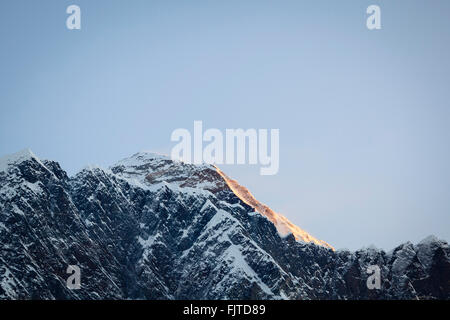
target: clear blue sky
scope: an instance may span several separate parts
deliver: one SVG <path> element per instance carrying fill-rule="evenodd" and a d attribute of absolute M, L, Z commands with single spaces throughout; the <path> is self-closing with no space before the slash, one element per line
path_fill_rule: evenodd
<path fill-rule="evenodd" d="M 192 129 L 193 120 L 203 120 L 205 128 L 280 128 L 280 172 L 274 176 L 259 176 L 259 167 L 224 167 L 225 171 L 250 189 L 258 199 L 285 215 L 301 227 L 338 248 L 354 249 L 371 244 L 388 249 L 407 240 L 415 242 L 432 233 L 450 241 L 450 56 L 450 1 L 385 1 L 378 0 L 330 1 L 110 1 L 34 1 L 2 0 L 0 7 L 0 155 L 12 153 L 29 146 L 39 157 L 57 160 L 71 175 L 87 164 L 109 165 L 140 150 L 170 152 L 170 132 L 181 127 Z M 377 3 L 382 9 L 382 30 L 370 31 L 365 27 L 366 7 Z M 82 11 L 82 31 L 66 30 L 66 6 L 78 4 Z"/>

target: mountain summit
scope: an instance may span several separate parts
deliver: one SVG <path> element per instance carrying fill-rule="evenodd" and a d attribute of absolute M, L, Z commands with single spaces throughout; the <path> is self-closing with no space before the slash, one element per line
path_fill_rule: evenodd
<path fill-rule="evenodd" d="M 314 237 L 291 222 L 285 217 L 274 211 L 266 205 L 255 199 L 248 189 L 241 185 L 235 180 L 231 179 L 217 167 L 212 165 L 190 165 L 180 162 L 170 160 L 168 156 L 147 152 L 139 152 L 128 158 L 120 161 L 112 167 L 112 171 L 124 178 L 133 180 L 143 185 L 153 185 L 164 182 L 170 183 L 178 187 L 192 187 L 207 190 L 213 192 L 224 189 L 225 185 L 243 202 L 251 207 L 258 213 L 269 219 L 275 226 L 281 236 L 286 236 L 292 233 L 297 241 L 312 242 L 319 245 L 333 249 L 333 247 L 327 243 Z"/>
<path fill-rule="evenodd" d="M 430 237 L 416 245 L 406 242 L 388 253 L 372 248 L 352 252 L 332 250 L 330 245 L 313 237 L 255 199 L 248 190 L 211 165 L 195 165 L 172 161 L 165 156 L 142 151 L 107 168 L 87 167 L 70 178 L 57 162 L 38 159 L 29 149 L 0 159 L 0 299 L 421 299 L 450 298 L 450 276 L 449 245 L 444 241 Z M 72 290 L 67 287 L 67 267 L 76 265 L 81 270 L 81 290 Z M 368 267 L 374 265 L 380 268 L 381 289 L 369 290 L 366 283 Z"/>

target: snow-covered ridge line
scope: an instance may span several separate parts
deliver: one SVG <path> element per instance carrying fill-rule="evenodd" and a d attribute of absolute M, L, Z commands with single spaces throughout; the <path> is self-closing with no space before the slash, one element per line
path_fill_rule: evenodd
<path fill-rule="evenodd" d="M 28 161 L 33 160 L 37 162 L 43 168 L 53 176 L 55 175 L 29 148 L 26 148 L 18 152 L 8 155 L 4 156 L 0 158 L 0 172 L 7 172 L 9 168 L 9 167 L 20 164 L 21 163 L 25 161 Z"/>
<path fill-rule="evenodd" d="M 6 171 L 10 165 L 18 164 L 22 162 L 27 160 L 34 159 L 44 166 L 45 167 L 30 149 L 24 149 L 20 151 L 9 155 L 4 156 L 0 158 L 0 171 Z"/>
<path fill-rule="evenodd" d="M 112 167 L 105 169 L 99 166 L 87 166 L 78 173 L 98 169 L 108 174 L 113 175 L 120 179 L 125 180 L 131 185 L 144 189 L 156 191 L 165 186 L 175 192 L 182 192 L 192 194 L 197 194 L 201 193 L 207 196 L 210 192 L 209 188 L 217 182 L 215 181 L 196 181 L 195 186 L 185 186 L 182 182 L 192 178 L 192 172 L 201 172 L 202 170 L 209 169 L 217 172 L 235 195 L 248 205 L 252 207 L 255 211 L 269 219 L 275 226 L 281 236 L 285 236 L 292 232 L 296 240 L 311 243 L 329 248 L 335 250 L 332 246 L 326 242 L 314 237 L 288 220 L 285 216 L 275 212 L 272 209 L 255 199 L 248 189 L 242 186 L 228 176 L 215 166 L 204 164 L 199 165 L 187 164 L 171 160 L 168 156 L 156 153 L 145 151 L 135 153 L 135 154 L 118 162 Z M 12 155 L 4 157 L 0 159 L 0 170 L 5 170 L 10 164 L 17 164 L 23 161 L 34 159 L 45 168 L 45 166 L 28 148 Z M 158 179 L 155 182 L 148 178 L 157 174 Z M 120 168 L 120 171 L 114 173 L 114 168 Z M 172 181 L 175 179 L 179 178 L 179 181 Z M 218 176 L 215 180 L 221 180 Z"/>
<path fill-rule="evenodd" d="M 231 179 L 224 173 L 220 169 L 216 167 L 217 172 L 220 174 L 227 183 L 231 190 L 245 203 L 255 209 L 259 213 L 268 218 L 276 227 L 281 236 L 285 236 L 292 232 L 296 240 L 306 242 L 311 242 L 318 245 L 330 248 L 330 249 L 335 250 L 332 246 L 325 241 L 317 239 L 291 222 L 284 216 L 278 213 L 274 212 L 271 208 L 255 199 L 248 189 L 241 185 L 235 180 Z"/>

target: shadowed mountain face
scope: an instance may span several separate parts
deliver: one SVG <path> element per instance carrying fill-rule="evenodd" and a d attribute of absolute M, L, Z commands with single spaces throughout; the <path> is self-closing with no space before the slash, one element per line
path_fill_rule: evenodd
<path fill-rule="evenodd" d="M 0 159 L 0 299 L 7 299 L 419 299 L 450 299 L 450 248 L 446 242 L 430 237 L 415 245 L 408 242 L 389 252 L 371 248 L 352 252 L 331 250 L 329 245 L 305 233 L 304 238 L 300 236 L 304 231 L 285 220 L 272 219 L 263 205 L 248 198 L 242 186 L 232 185 L 221 172 L 208 165 L 197 166 L 172 161 L 166 157 L 148 153 L 139 153 L 121 161 L 109 169 L 86 168 L 73 177 L 68 177 L 56 162 L 40 160 L 28 150 Z M 67 289 L 66 280 L 69 276 L 66 272 L 68 265 L 77 265 L 81 271 L 81 290 Z M 377 265 L 380 271 L 380 289 L 367 289 L 367 267 Z M 287 227 L 293 228 L 288 235 L 284 234 Z"/>

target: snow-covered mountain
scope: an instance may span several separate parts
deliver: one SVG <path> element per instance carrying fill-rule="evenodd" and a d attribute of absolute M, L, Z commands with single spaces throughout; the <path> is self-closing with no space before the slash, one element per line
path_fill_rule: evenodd
<path fill-rule="evenodd" d="M 0 299 L 252 299 L 450 299 L 450 246 L 444 241 L 430 237 L 416 245 L 405 243 L 388 253 L 374 248 L 363 249 L 355 252 L 333 250 L 329 244 L 312 236 L 254 198 L 247 189 L 228 177 L 216 167 L 208 165 L 194 165 L 171 161 L 165 156 L 142 152 L 120 161 L 109 169 L 87 167 L 73 177 L 68 177 L 56 161 L 39 160 L 29 149 L 0 159 Z M 368 265 L 379 265 L 381 272 L 381 289 L 368 290 L 366 283 Z M 78 265 L 81 271 L 81 290 L 67 289 L 67 265 Z"/>

